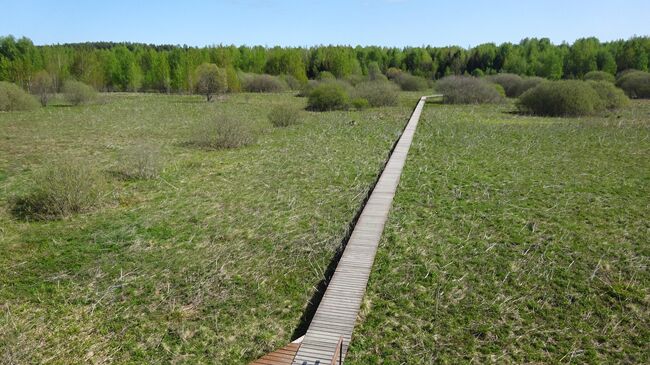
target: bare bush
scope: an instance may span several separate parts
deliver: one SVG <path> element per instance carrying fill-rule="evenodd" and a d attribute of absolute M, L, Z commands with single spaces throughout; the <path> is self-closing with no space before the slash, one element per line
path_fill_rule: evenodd
<path fill-rule="evenodd" d="M 60 218 L 76 213 L 87 212 L 99 206 L 105 194 L 105 179 L 102 173 L 93 166 L 83 160 L 68 158 L 63 158 L 47 164 L 43 170 L 37 172 L 33 180 L 30 193 L 15 200 L 13 211 L 16 215 L 26 219 L 35 219 L 39 220 Z"/>
<path fill-rule="evenodd" d="M 54 86 L 53 79 L 47 71 L 43 70 L 38 72 L 32 77 L 31 84 L 31 93 L 38 96 L 40 102 L 42 106 L 46 106 L 51 96 L 54 91 Z"/>
<path fill-rule="evenodd" d="M 496 89 L 486 80 L 468 76 L 449 76 L 439 80 L 436 84 L 437 91 L 443 94 L 443 99 L 445 103 L 458 104 L 496 103 L 502 101 L 502 97 Z"/>
<path fill-rule="evenodd" d="M 279 77 L 274 76 L 266 74 L 249 74 L 243 73 L 239 75 L 242 83 L 242 90 L 249 92 L 257 92 L 261 93 L 268 92 L 279 92 L 286 91 L 288 87 Z"/>
<path fill-rule="evenodd" d="M 272 107 L 268 115 L 269 121 L 276 127 L 284 127 L 294 125 L 300 123 L 300 117 L 301 111 L 293 106 L 285 104 L 280 104 Z"/>
<path fill-rule="evenodd" d="M 257 137 L 255 132 L 250 124 L 225 114 L 222 114 L 214 118 L 198 123 L 194 129 L 191 144 L 208 149 L 220 149 L 237 148 L 255 143 Z"/>
<path fill-rule="evenodd" d="M 153 179 L 158 177 L 162 168 L 163 162 L 160 147 L 156 145 L 147 143 L 143 143 L 127 148 L 123 153 L 121 157 L 121 163 L 119 168 L 119 172 L 124 178 L 131 179 Z"/>
<path fill-rule="evenodd" d="M 355 89 L 352 95 L 356 98 L 366 99 L 370 106 L 376 107 L 383 106 L 393 106 L 398 104 L 399 93 L 397 87 L 393 83 L 386 81 L 369 81 L 358 84 Z"/>

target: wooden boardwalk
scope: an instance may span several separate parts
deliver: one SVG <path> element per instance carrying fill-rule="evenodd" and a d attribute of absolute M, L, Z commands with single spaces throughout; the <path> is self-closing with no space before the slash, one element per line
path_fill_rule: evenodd
<path fill-rule="evenodd" d="M 362 299 L 364 295 L 376 252 L 409 149 L 427 96 L 420 99 L 405 128 L 363 210 L 323 297 L 312 320 L 293 361 L 293 365 L 323 365 L 338 364 L 339 355 L 344 361 L 350 341 Z M 340 355 L 336 353 L 340 346 L 339 342 L 342 337 L 342 350 Z"/>

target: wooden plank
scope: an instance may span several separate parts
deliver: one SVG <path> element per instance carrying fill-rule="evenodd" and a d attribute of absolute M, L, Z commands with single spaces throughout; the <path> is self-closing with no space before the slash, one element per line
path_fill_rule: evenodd
<path fill-rule="evenodd" d="M 293 342 L 286 346 L 264 356 L 250 363 L 250 365 L 291 365 L 300 346 L 300 343 Z"/>
<path fill-rule="evenodd" d="M 419 101 L 395 147 L 353 230 L 345 250 L 293 361 L 293 365 L 327 365 L 332 364 L 334 357 L 338 358 L 337 351 L 340 338 L 342 346 L 341 358 L 344 360 L 350 341 L 360 306 L 364 295 L 376 252 L 392 203 L 408 153 L 426 98 L 422 97 Z"/>

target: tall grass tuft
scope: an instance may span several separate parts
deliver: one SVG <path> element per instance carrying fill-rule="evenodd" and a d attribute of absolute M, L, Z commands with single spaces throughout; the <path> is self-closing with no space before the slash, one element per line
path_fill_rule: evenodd
<path fill-rule="evenodd" d="M 222 114 L 214 118 L 202 121 L 195 126 L 190 143 L 201 148 L 212 149 L 225 149 L 242 147 L 256 142 L 257 136 L 250 123 L 246 122 L 225 114 Z"/>
<path fill-rule="evenodd" d="M 87 212 L 99 206 L 106 192 L 106 183 L 104 175 L 93 166 L 83 160 L 68 158 L 63 158 L 46 165 L 44 169 L 36 173 L 33 180 L 30 193 L 15 200 L 13 211 L 16 215 L 26 219 L 44 220 L 62 218 L 77 213 Z"/>

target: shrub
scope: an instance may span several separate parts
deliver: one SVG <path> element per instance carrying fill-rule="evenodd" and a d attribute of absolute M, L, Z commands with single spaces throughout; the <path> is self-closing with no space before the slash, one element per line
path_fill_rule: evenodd
<path fill-rule="evenodd" d="M 346 76 L 342 81 L 353 86 L 355 86 L 363 82 L 367 81 L 365 77 L 355 74 L 354 74 Z"/>
<path fill-rule="evenodd" d="M 320 80 L 336 80 L 336 78 L 333 73 L 332 73 L 328 71 L 321 71 L 318 75 L 317 79 Z"/>
<path fill-rule="evenodd" d="M 485 74 L 482 69 L 476 68 L 471 73 L 472 76 L 477 77 L 481 77 L 485 76 Z"/>
<path fill-rule="evenodd" d="M 602 101 L 605 108 L 608 109 L 616 109 L 621 108 L 629 104 L 629 99 L 622 90 L 618 88 L 610 82 L 606 81 L 586 81 L 596 92 L 599 96 Z"/>
<path fill-rule="evenodd" d="M 616 85 L 622 89 L 625 93 L 625 94 L 631 98 L 644 98 L 642 99 L 650 98 L 650 73 L 641 71 L 631 71 L 622 73 L 616 81 Z"/>
<path fill-rule="evenodd" d="M 587 82 L 575 80 L 563 80 L 561 81 L 549 81 L 542 83 L 534 88 L 529 90 L 520 96 L 518 101 L 517 106 L 520 111 L 537 115 L 548 116 L 578 116 L 591 114 L 605 108 L 605 104 L 602 100 L 597 92 Z"/>
<path fill-rule="evenodd" d="M 503 73 L 501 74 L 493 75 L 488 77 L 488 80 L 503 87 L 506 97 L 516 97 L 520 95 L 519 90 L 523 81 L 521 76 L 515 74 Z"/>
<path fill-rule="evenodd" d="M 376 107 L 381 106 L 393 106 L 398 104 L 398 88 L 392 83 L 385 81 L 367 81 L 357 85 L 354 91 L 354 97 L 364 99 L 368 102 L 370 106 Z"/>
<path fill-rule="evenodd" d="M 590 71 L 584 75 L 584 80 L 601 81 L 605 81 L 613 83 L 615 82 L 615 78 L 614 75 L 604 71 Z"/>
<path fill-rule="evenodd" d="M 292 75 L 286 74 L 280 76 L 280 79 L 292 90 L 299 90 L 301 89 L 303 85 L 297 78 Z"/>
<path fill-rule="evenodd" d="M 386 74 L 387 78 L 391 80 L 395 80 L 396 78 L 402 74 L 402 72 L 399 68 L 391 67 L 387 70 Z"/>
<path fill-rule="evenodd" d="M 299 97 L 308 97 L 312 90 L 318 85 L 319 85 L 319 82 L 315 80 L 308 80 L 308 82 L 302 86 L 298 94 Z"/>
<path fill-rule="evenodd" d="M 103 175 L 91 165 L 82 160 L 70 159 L 62 159 L 48 164 L 44 169 L 36 173 L 31 189 L 31 193 L 16 200 L 14 204 L 13 212 L 20 217 L 28 219 L 54 219 L 89 211 L 98 206 L 105 194 L 105 180 Z"/>
<path fill-rule="evenodd" d="M 276 127 L 284 127 L 294 125 L 300 123 L 300 110 L 297 109 L 289 105 L 281 104 L 282 105 L 277 105 L 272 108 L 269 113 L 268 116 L 269 121 Z"/>
<path fill-rule="evenodd" d="M 308 98 L 308 109 L 316 111 L 343 110 L 348 109 L 350 102 L 350 97 L 344 86 L 339 83 L 333 82 L 322 82 L 311 91 Z"/>
<path fill-rule="evenodd" d="M 357 97 L 352 100 L 351 103 L 354 108 L 358 110 L 362 110 L 368 108 L 370 105 L 367 99 Z"/>
<path fill-rule="evenodd" d="M 468 76 L 449 76 L 439 80 L 436 84 L 436 88 L 443 96 L 444 103 L 459 104 L 467 104 L 490 103 L 500 102 L 502 98 L 498 91 L 486 80 Z"/>
<path fill-rule="evenodd" d="M 78 81 L 69 80 L 64 83 L 63 88 L 63 92 L 65 100 L 69 103 L 73 105 L 78 105 L 90 103 L 95 101 L 97 97 L 97 93 L 92 87 L 88 85 Z"/>
<path fill-rule="evenodd" d="M 536 86 L 545 80 L 540 77 L 522 77 L 516 74 L 502 73 L 501 74 L 493 75 L 487 78 L 489 81 L 502 86 L 507 97 L 518 97 L 526 91 Z"/>
<path fill-rule="evenodd" d="M 506 94 L 504 88 L 500 85 L 495 83 L 491 83 L 492 87 L 498 92 L 500 96 L 505 98 L 506 96 Z"/>
<path fill-rule="evenodd" d="M 214 94 L 218 94 L 225 93 L 228 88 L 228 76 L 226 71 L 215 64 L 203 63 L 197 67 L 195 71 L 196 77 L 196 84 L 195 86 L 197 93 L 205 95 L 208 102 L 211 101 Z"/>
<path fill-rule="evenodd" d="M 241 92 L 242 89 L 240 80 L 236 70 L 231 66 L 230 66 L 226 68 L 227 90 L 230 93 L 234 93 Z"/>
<path fill-rule="evenodd" d="M 30 95 L 16 85 L 8 82 L 0 81 L 0 111 L 13 111 L 32 110 L 38 108 L 38 102 Z"/>
<path fill-rule="evenodd" d="M 244 74 L 244 76 L 242 79 L 242 87 L 244 91 L 251 92 L 256 92 L 260 93 L 267 92 L 281 92 L 287 90 L 287 85 L 278 77 L 266 74 Z"/>
<path fill-rule="evenodd" d="M 421 77 L 411 75 L 410 73 L 401 72 L 391 79 L 399 85 L 402 90 L 407 91 L 421 91 L 427 89 L 428 85 L 427 80 Z"/>
<path fill-rule="evenodd" d="M 158 146 L 150 144 L 140 144 L 126 149 L 123 154 L 119 174 L 128 179 L 152 179 L 158 177 L 162 167 L 162 162 L 160 149 Z"/>
<path fill-rule="evenodd" d="M 533 88 L 545 81 L 547 81 L 543 78 L 539 77 L 527 77 L 522 79 L 522 81 L 519 86 L 516 90 L 516 97 Z"/>
<path fill-rule="evenodd" d="M 378 63 L 373 61 L 368 64 L 367 72 L 368 78 L 369 80 L 374 81 L 383 81 L 387 80 L 387 76 L 383 75 L 379 66 Z"/>
<path fill-rule="evenodd" d="M 39 100 L 42 106 L 46 106 L 53 91 L 54 93 L 53 80 L 50 74 L 47 71 L 43 70 L 38 72 L 32 77 L 31 84 L 31 93 L 39 97 Z"/>
<path fill-rule="evenodd" d="M 215 118 L 203 121 L 197 125 L 194 131 L 194 135 L 191 142 L 195 145 L 203 148 L 212 149 L 237 148 L 255 143 L 257 137 L 252 127 L 249 123 L 244 122 L 227 115 L 223 114 Z"/>

